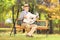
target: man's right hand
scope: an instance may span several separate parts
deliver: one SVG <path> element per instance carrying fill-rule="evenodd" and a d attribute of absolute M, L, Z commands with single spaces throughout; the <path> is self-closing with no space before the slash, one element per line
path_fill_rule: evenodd
<path fill-rule="evenodd" d="M 27 18 L 27 16 L 24 16 L 24 18 Z"/>

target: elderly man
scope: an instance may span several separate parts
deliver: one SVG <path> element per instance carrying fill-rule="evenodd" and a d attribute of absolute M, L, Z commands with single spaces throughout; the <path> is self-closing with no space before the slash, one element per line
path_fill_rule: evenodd
<path fill-rule="evenodd" d="M 32 34 L 33 34 L 37 27 L 37 25 L 34 24 L 34 22 L 36 21 L 36 18 L 37 16 L 29 12 L 29 5 L 28 4 L 24 4 L 24 6 L 23 6 L 23 11 L 21 13 L 19 17 L 19 20 L 22 20 L 22 24 L 21 25 L 22 27 L 26 28 L 27 32 L 26 36 L 32 37 Z M 31 19 L 28 18 L 30 17 Z M 34 20 L 33 18 L 35 18 Z M 33 20 L 32 19 L 33 19 Z M 32 21 L 31 20 L 32 20 Z M 31 29 L 30 29 L 31 28 Z"/>

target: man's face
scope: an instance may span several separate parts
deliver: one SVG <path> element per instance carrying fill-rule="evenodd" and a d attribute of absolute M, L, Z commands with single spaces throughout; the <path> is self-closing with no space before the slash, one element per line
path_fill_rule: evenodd
<path fill-rule="evenodd" d="M 26 11 L 29 11 L 29 6 L 24 6 L 24 10 Z"/>

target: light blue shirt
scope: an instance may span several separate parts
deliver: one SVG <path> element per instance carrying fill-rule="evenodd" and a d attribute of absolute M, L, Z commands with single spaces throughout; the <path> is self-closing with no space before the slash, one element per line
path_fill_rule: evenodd
<path fill-rule="evenodd" d="M 22 11 L 20 15 L 19 14 L 19 19 L 22 20 L 24 19 L 24 15 L 28 14 L 30 12 Z"/>

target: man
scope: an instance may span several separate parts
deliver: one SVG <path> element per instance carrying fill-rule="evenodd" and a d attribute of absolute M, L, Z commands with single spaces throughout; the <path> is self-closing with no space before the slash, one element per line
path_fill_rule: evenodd
<path fill-rule="evenodd" d="M 23 21 L 22 22 L 21 26 L 26 28 L 27 32 L 28 31 L 26 35 L 27 36 L 32 37 L 32 35 L 36 29 L 37 27 L 37 25 L 33 24 L 34 22 L 30 24 L 31 23 L 28 23 L 30 19 L 27 17 L 31 17 L 35 16 L 36 18 L 36 16 L 29 12 L 29 5 L 28 4 L 24 4 L 23 9 L 23 10 L 20 15 L 19 18 L 19 19 Z M 27 21 L 25 20 L 28 19 Z M 34 20 L 33 19 L 33 21 L 34 21 Z M 31 29 L 30 30 L 30 28 L 31 28 Z"/>

